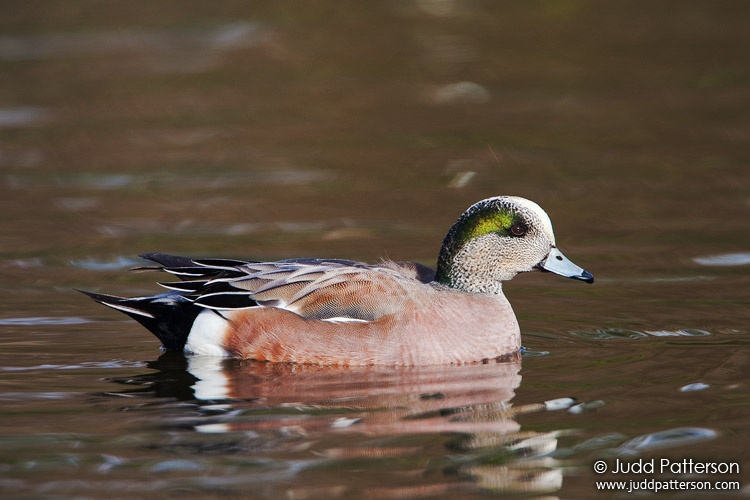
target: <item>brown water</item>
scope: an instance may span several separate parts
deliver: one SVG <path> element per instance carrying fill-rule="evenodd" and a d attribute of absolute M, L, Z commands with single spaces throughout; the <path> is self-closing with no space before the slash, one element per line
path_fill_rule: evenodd
<path fill-rule="evenodd" d="M 455 0 L 280 5 L 276 2 L 3 2 L 0 23 L 0 417 L 0 495 L 15 498 L 483 498 L 493 494 L 551 498 L 592 498 L 630 495 L 596 490 L 596 480 L 739 481 L 742 487 L 724 495 L 750 496 L 749 278 L 750 46 L 750 6 L 744 1 L 642 2 L 545 1 L 516 3 Z M 505 287 L 521 324 L 526 352 L 517 363 L 422 369 L 333 369 L 191 359 L 159 352 L 157 340 L 131 320 L 88 301 L 74 287 L 135 296 L 154 292 L 153 276 L 125 272 L 143 251 L 161 251 L 198 256 L 273 258 L 324 256 L 374 261 L 383 257 L 434 264 L 444 232 L 472 202 L 497 194 L 516 194 L 536 200 L 550 213 L 563 252 L 598 278 L 593 287 L 541 274 L 519 276 Z M 740 464 L 740 474 L 595 474 L 595 461 L 635 463 L 664 459 Z M 657 498 L 697 496 L 696 491 L 670 491 Z"/>

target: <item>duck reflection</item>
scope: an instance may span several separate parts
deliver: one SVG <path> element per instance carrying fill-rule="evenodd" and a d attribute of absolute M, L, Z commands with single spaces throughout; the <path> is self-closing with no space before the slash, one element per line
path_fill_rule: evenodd
<path fill-rule="evenodd" d="M 216 439 L 230 436 L 233 440 L 223 452 L 266 453 L 292 453 L 314 459 L 319 467 L 330 467 L 332 463 L 359 463 L 365 467 L 384 460 L 421 464 L 410 472 L 413 480 L 409 485 L 390 484 L 346 486 L 344 496 L 356 493 L 364 497 L 412 498 L 472 489 L 496 492 L 550 493 L 562 487 L 562 465 L 550 455 L 556 450 L 559 433 L 524 431 L 515 419 L 518 414 L 568 408 L 574 401 L 569 399 L 515 407 L 510 404 L 521 381 L 521 356 L 476 365 L 409 368 L 393 367 L 345 368 L 269 363 L 198 356 L 187 358 L 179 353 L 168 352 L 148 366 L 159 371 L 114 381 L 136 386 L 117 395 L 141 393 L 157 397 L 163 405 L 189 402 L 194 411 L 176 418 L 167 425 L 197 431 L 203 438 L 200 447 L 189 451 L 217 450 Z M 299 496 L 301 491 L 286 491 L 286 495 Z"/>

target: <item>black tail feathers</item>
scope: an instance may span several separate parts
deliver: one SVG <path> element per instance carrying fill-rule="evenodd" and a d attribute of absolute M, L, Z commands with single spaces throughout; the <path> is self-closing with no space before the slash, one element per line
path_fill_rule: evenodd
<path fill-rule="evenodd" d="M 160 253 L 153 252 L 151 253 L 146 253 L 139 255 L 144 259 L 157 263 L 164 267 L 192 267 L 196 266 L 195 262 L 191 258 Z"/>
<path fill-rule="evenodd" d="M 183 350 L 189 334 L 196 317 L 204 309 L 185 298 L 178 292 L 170 292 L 148 297 L 125 298 L 110 295 L 79 290 L 90 297 L 96 302 L 125 313 L 140 323 L 155 335 L 167 349 L 179 351 Z"/>

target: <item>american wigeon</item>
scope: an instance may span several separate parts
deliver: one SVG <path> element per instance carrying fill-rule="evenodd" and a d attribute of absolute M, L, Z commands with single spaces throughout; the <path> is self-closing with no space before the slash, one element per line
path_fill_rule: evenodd
<path fill-rule="evenodd" d="M 591 283 L 593 276 L 567 259 L 557 248 L 549 216 L 535 203 L 520 197 L 500 196 L 479 201 L 463 213 L 447 233 L 438 258 L 436 271 L 417 263 L 387 261 L 371 265 L 347 260 L 325 259 L 292 259 L 273 262 L 261 262 L 225 259 L 194 259 L 155 253 L 142 256 L 160 265 L 156 268 L 178 276 L 183 281 L 160 283 L 172 291 L 150 297 L 124 298 L 85 291 L 93 300 L 128 314 L 154 333 L 166 348 L 196 354 L 282 362 L 341 365 L 410 365 L 459 364 L 484 361 L 517 352 L 521 344 L 519 325 L 501 285 L 521 272 L 540 270 Z"/>

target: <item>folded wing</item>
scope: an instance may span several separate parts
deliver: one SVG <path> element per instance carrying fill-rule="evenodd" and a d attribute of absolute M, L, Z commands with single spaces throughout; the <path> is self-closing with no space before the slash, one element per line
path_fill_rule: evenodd
<path fill-rule="evenodd" d="M 167 288 L 179 291 L 185 297 L 201 307 L 220 310 L 254 307 L 274 307 L 288 310 L 307 318 L 340 321 L 372 321 L 400 310 L 416 290 L 432 280 L 434 274 L 430 269 L 418 264 L 389 262 L 378 265 L 369 265 L 354 261 L 317 259 L 296 259 L 272 262 L 257 262 L 226 259 L 191 259 L 160 254 L 147 254 L 143 257 L 160 264 L 160 269 L 178 276 L 181 281 L 160 283 Z"/>

